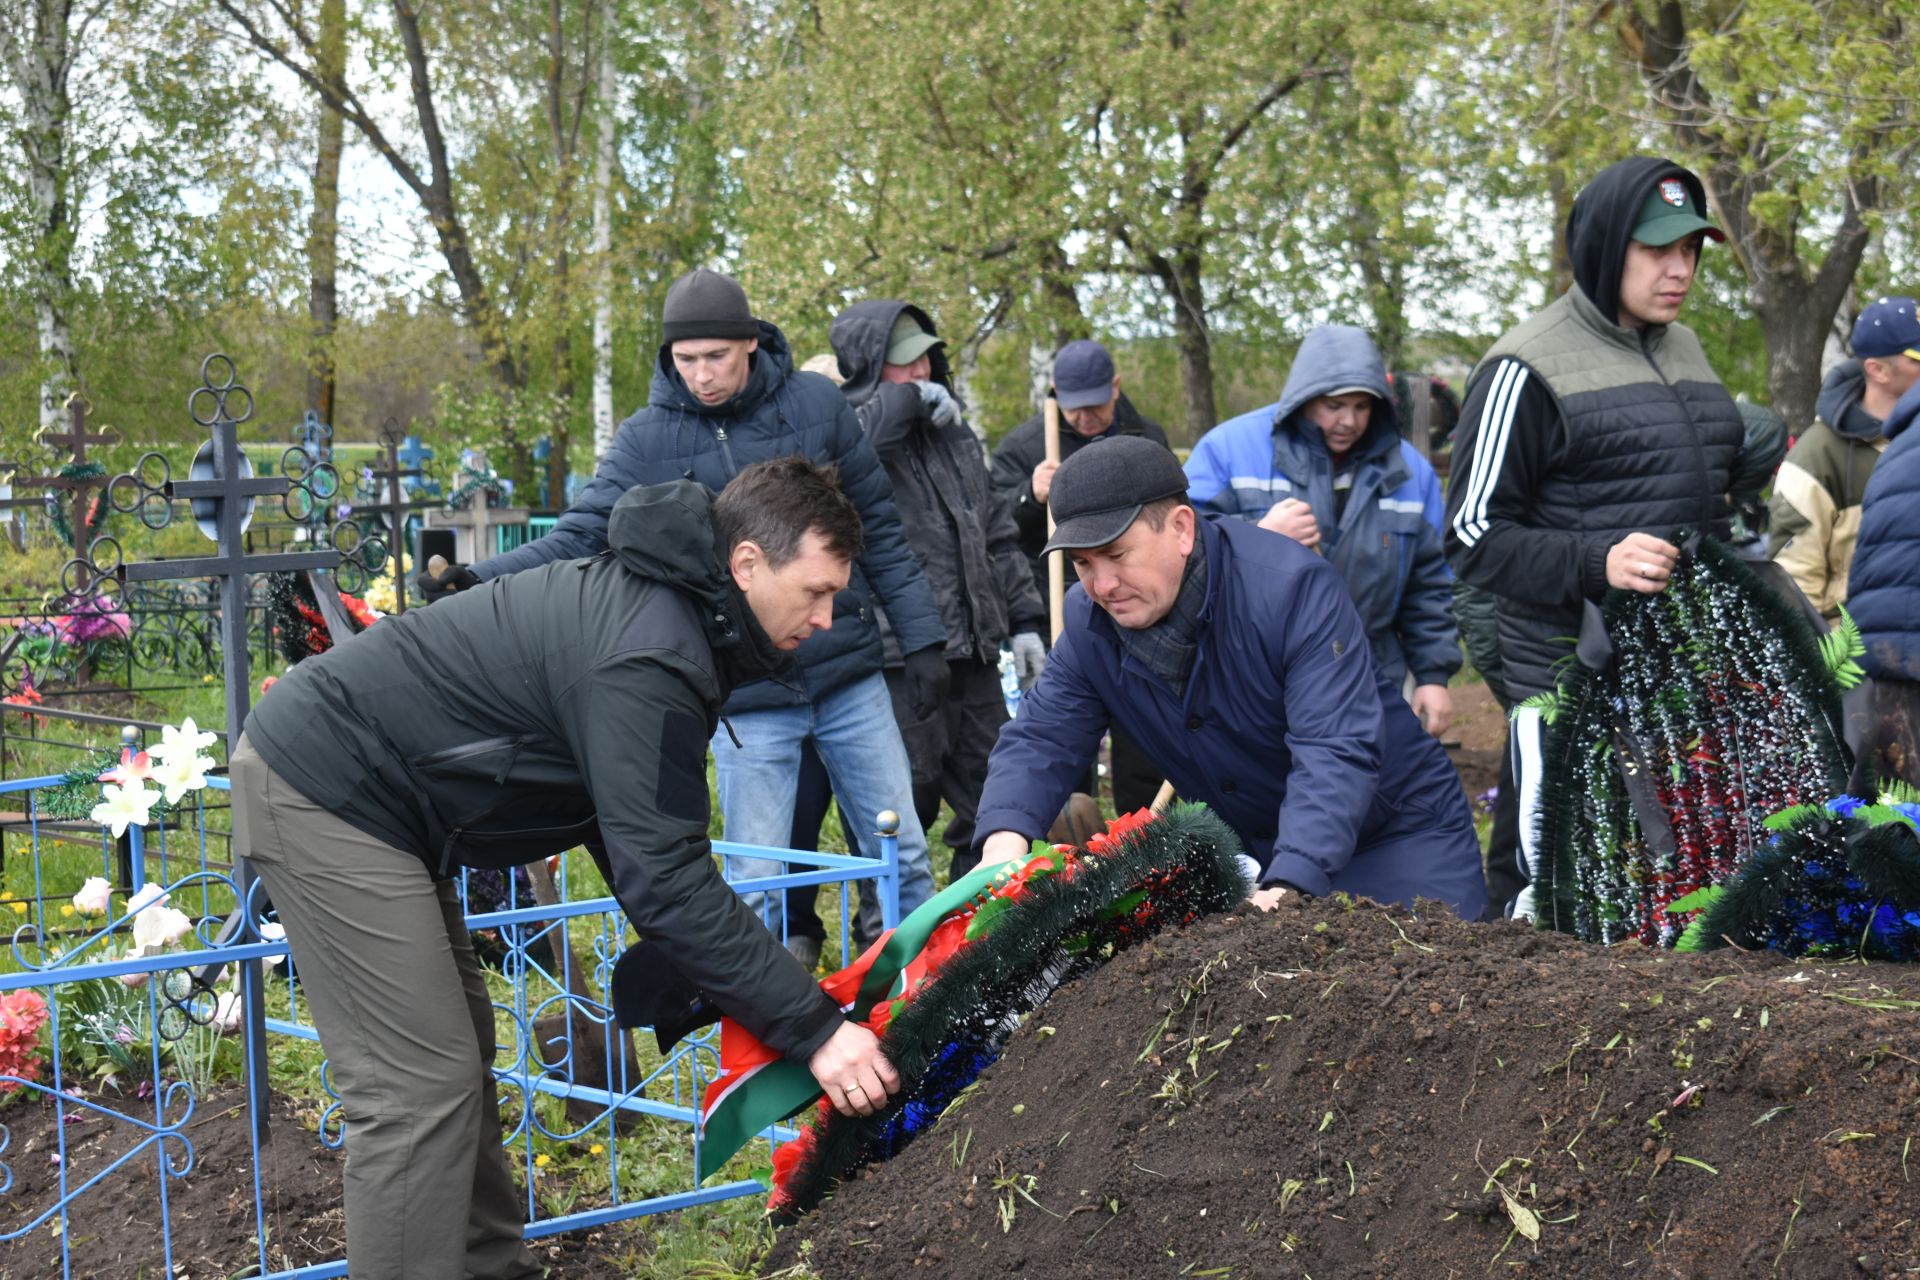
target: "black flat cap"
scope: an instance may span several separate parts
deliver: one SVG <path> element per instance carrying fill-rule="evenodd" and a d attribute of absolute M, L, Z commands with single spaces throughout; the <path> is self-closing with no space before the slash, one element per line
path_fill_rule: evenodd
<path fill-rule="evenodd" d="M 1108 545 L 1126 532 L 1145 505 L 1169 497 L 1185 497 L 1189 480 L 1176 458 L 1167 447 L 1140 436 L 1122 436 L 1089 443 L 1061 465 L 1054 475 L 1048 505 L 1057 527 L 1042 553 L 1065 549 L 1082 549 Z"/>

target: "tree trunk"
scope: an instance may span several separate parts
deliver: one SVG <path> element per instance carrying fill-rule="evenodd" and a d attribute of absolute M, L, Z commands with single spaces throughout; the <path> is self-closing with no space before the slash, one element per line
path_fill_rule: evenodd
<path fill-rule="evenodd" d="M 40 388 L 40 426 L 56 430 L 64 423 L 63 404 L 78 382 L 67 309 L 72 295 L 73 214 L 69 196 L 68 138 L 71 118 L 69 80 L 73 53 L 70 43 L 71 0 L 29 0 L 26 28 L 0 32 L 0 52 L 4 52 L 7 72 L 20 96 L 22 112 L 15 133 L 26 162 L 32 233 L 29 281 L 43 373 Z"/>
<path fill-rule="evenodd" d="M 337 323 L 337 290 L 339 182 L 344 142 L 344 118 L 323 99 L 318 104 L 318 131 L 313 183 L 313 206 L 307 246 L 310 274 L 310 321 L 307 391 L 307 406 L 324 424 L 335 425 L 336 368 L 333 341 Z M 345 0 L 322 0 L 319 22 L 319 41 L 315 53 L 315 74 L 339 87 L 344 83 L 346 49 Z"/>
<path fill-rule="evenodd" d="M 1813 422 L 1821 375 L 1821 360 L 1834 311 L 1815 307 L 1808 295 L 1811 291 L 1799 280 L 1765 276 L 1754 284 L 1753 297 L 1768 356 L 1768 386 L 1771 406 L 1795 433 L 1803 431 Z"/>
<path fill-rule="evenodd" d="M 1172 300 L 1175 335 L 1186 413 L 1187 443 L 1190 447 L 1218 422 L 1215 405 L 1210 334 L 1202 286 L 1202 261 L 1198 249 L 1184 249 L 1170 261 L 1161 260 L 1165 269 L 1160 278 Z"/>
<path fill-rule="evenodd" d="M 1567 227 L 1574 196 L 1564 167 L 1557 160 L 1549 163 L 1547 170 L 1547 181 L 1553 225 L 1552 277 L 1550 288 L 1552 297 L 1558 298 L 1575 284 L 1567 233 Z"/>
<path fill-rule="evenodd" d="M 613 352 L 613 266 L 611 252 L 612 201 L 616 147 L 617 83 L 613 44 L 613 25 L 609 14 L 599 61 L 597 94 L 600 114 L 593 207 L 593 238 L 595 303 L 594 324 L 594 367 L 592 401 L 595 459 L 603 458 L 611 446 L 616 426 L 612 380 Z"/>

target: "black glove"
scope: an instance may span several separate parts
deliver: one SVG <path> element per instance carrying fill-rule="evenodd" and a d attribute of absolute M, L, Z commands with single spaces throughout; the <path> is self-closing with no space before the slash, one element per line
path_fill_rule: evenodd
<path fill-rule="evenodd" d="M 937 713 L 947 695 L 951 678 L 951 671 L 945 658 L 943 645 L 935 645 L 905 655 L 904 670 L 909 704 L 916 720 L 929 720 Z"/>
<path fill-rule="evenodd" d="M 466 565 L 450 565 L 438 578 L 428 571 L 422 571 L 416 578 L 416 584 L 425 602 L 431 604 L 456 591 L 481 585 L 482 580 Z"/>

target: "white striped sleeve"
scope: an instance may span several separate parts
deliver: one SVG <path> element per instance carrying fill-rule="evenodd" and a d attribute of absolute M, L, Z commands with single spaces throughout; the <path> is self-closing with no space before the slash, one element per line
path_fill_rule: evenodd
<path fill-rule="evenodd" d="M 1488 531 L 1488 503 L 1504 462 L 1512 435 L 1520 394 L 1530 375 L 1529 367 L 1517 361 L 1505 360 L 1494 370 L 1475 444 L 1465 497 L 1454 516 L 1453 531 L 1463 547 L 1471 547 Z"/>

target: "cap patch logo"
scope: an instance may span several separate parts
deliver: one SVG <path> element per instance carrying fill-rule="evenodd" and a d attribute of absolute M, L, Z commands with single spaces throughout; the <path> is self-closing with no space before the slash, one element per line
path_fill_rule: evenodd
<path fill-rule="evenodd" d="M 1677 179 L 1670 178 L 1660 181 L 1659 190 L 1660 197 L 1669 204 L 1676 207 L 1685 207 L 1687 200 L 1687 195 L 1683 184 Z"/>

